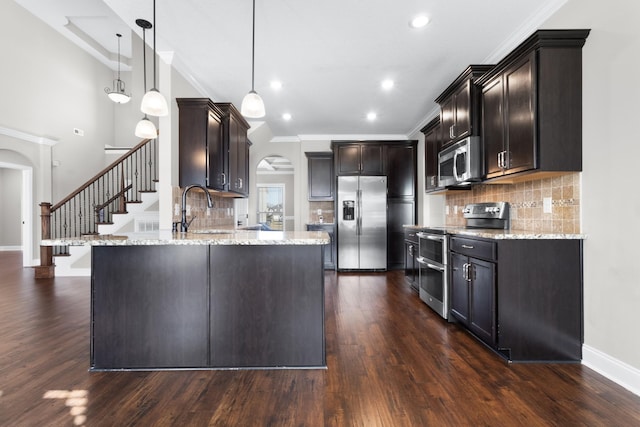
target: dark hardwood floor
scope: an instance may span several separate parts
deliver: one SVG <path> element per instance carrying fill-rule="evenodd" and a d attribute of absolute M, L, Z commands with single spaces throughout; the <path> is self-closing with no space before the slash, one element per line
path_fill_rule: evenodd
<path fill-rule="evenodd" d="M 326 320 L 327 370 L 307 370 L 128 372 L 89 372 L 89 338 L 90 282 L 88 278 L 59 278 L 35 281 L 31 269 L 22 269 L 20 252 L 0 252 L 0 426 L 207 426 L 561 426 L 640 426 L 640 398 L 580 364 L 508 365 L 454 325 L 446 323 L 420 301 L 403 282 L 402 272 L 375 274 L 326 274 Z"/>

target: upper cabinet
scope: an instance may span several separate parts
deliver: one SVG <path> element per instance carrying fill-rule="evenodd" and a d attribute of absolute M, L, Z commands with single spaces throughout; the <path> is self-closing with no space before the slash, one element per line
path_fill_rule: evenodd
<path fill-rule="evenodd" d="M 482 133 L 485 152 L 486 178 L 490 179 L 522 172 L 563 172 L 582 171 L 582 58 L 581 49 L 590 30 L 539 30 L 531 36 L 478 81 L 482 86 Z"/>
<path fill-rule="evenodd" d="M 372 142 L 355 143 L 350 141 L 333 141 L 332 146 L 334 153 L 335 171 L 338 176 L 343 175 L 383 175 L 383 147 L 382 143 Z"/>
<path fill-rule="evenodd" d="M 451 83 L 452 84 L 434 101 L 440 105 L 441 109 L 440 121 L 442 129 L 442 145 L 445 146 L 471 135 L 480 135 L 480 88 L 476 85 L 475 81 L 493 67 L 490 65 L 471 65 Z"/>
<path fill-rule="evenodd" d="M 245 120 L 237 109 L 230 103 L 216 103 L 215 105 L 223 111 L 223 136 L 228 148 L 228 166 L 227 171 L 228 180 L 227 191 L 233 192 L 243 196 L 248 196 L 249 192 L 249 148 L 251 144 L 247 136 L 247 132 L 250 126 Z"/>
<path fill-rule="evenodd" d="M 387 194 L 388 198 L 414 198 L 416 194 L 417 182 L 417 141 L 408 141 L 406 142 L 395 142 L 385 143 L 383 147 L 384 161 L 384 173 L 388 178 L 387 187 L 388 185 Z"/>
<path fill-rule="evenodd" d="M 209 98 L 176 98 L 179 109 L 179 186 L 183 187 L 193 184 L 199 184 L 214 190 L 233 193 L 238 196 L 247 196 L 249 192 L 248 167 L 250 142 L 247 137 L 248 124 L 233 105 L 228 103 L 213 103 Z"/>
<path fill-rule="evenodd" d="M 438 153 L 442 144 L 442 127 L 439 116 L 429 122 L 421 131 L 425 136 L 425 191 L 430 192 L 439 189 L 438 184 Z"/>
<path fill-rule="evenodd" d="M 334 195 L 335 179 L 333 166 L 333 156 L 332 152 L 305 152 L 308 159 L 308 201 L 334 201 Z"/>

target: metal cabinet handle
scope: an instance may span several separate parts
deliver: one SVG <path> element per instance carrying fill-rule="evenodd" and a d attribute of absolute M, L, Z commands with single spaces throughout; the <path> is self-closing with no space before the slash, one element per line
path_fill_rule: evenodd
<path fill-rule="evenodd" d="M 467 263 L 464 263 L 462 267 L 462 272 L 463 278 L 466 282 L 467 280 Z"/>
<path fill-rule="evenodd" d="M 238 188 L 241 189 L 243 188 L 243 182 L 242 178 L 238 178 L 239 186 Z"/>
<path fill-rule="evenodd" d="M 462 246 L 461 244 L 462 248 L 469 249 L 474 249 L 474 246 L 470 245 L 468 245 L 462 244 Z"/>
<path fill-rule="evenodd" d="M 223 186 L 227 184 L 226 179 L 226 175 L 225 173 L 221 173 L 222 178 L 222 182 L 221 185 Z"/>

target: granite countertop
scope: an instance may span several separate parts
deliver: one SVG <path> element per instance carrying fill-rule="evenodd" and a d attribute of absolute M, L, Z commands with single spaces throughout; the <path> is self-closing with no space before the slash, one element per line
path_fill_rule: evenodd
<path fill-rule="evenodd" d="M 324 245 L 330 243 L 329 234 L 323 231 L 277 231 L 233 230 L 218 229 L 214 230 L 196 230 L 186 233 L 164 230 L 141 233 L 124 233 L 120 235 L 107 235 L 85 236 L 81 238 L 67 238 L 43 240 L 41 244 L 47 246 L 67 245 L 72 246 L 122 246 L 145 245 Z"/>
<path fill-rule="evenodd" d="M 424 229 L 433 228 L 446 231 L 446 234 L 493 239 L 500 239 L 505 240 L 510 239 L 514 240 L 521 239 L 579 239 L 585 239 L 586 235 L 582 234 L 562 233 L 549 233 L 509 229 L 510 230 L 494 229 L 470 229 L 458 226 L 432 227 L 424 225 L 404 225 L 403 228 L 419 231 Z"/>

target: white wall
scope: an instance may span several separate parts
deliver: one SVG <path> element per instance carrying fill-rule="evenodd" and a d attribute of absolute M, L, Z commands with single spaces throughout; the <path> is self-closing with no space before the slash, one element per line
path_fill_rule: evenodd
<path fill-rule="evenodd" d="M 52 151 L 53 158 L 61 163 L 52 172 L 53 193 L 54 203 L 101 169 L 104 163 L 104 145 L 113 140 L 113 104 L 104 94 L 104 87 L 110 85 L 113 78 L 113 72 L 11 0 L 3 1 L 0 16 L 0 49 L 3 58 L 2 77 L 0 81 L 0 126 L 58 140 Z M 84 137 L 74 135 L 74 128 L 84 130 Z"/>
<path fill-rule="evenodd" d="M 636 369 L 635 392 L 640 392 L 640 341 L 637 329 L 640 304 L 640 281 L 638 277 L 638 258 L 637 239 L 640 235 L 640 199 L 637 186 L 640 143 L 634 126 L 639 116 L 640 85 L 636 83 L 636 75 L 640 69 L 640 34 L 637 29 L 640 16 L 640 2 L 633 0 L 621 0 L 606 2 L 599 0 L 571 0 L 546 23 L 543 28 L 590 28 L 591 33 L 583 49 L 583 123 L 582 230 L 588 236 L 584 243 L 584 261 L 585 361 L 593 364 L 591 348 L 601 352 Z M 626 377 L 627 385 L 634 381 Z"/>

